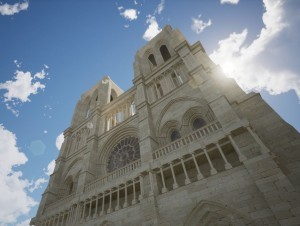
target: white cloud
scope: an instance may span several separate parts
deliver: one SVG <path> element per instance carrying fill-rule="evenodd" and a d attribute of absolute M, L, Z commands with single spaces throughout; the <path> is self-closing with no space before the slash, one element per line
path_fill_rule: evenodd
<path fill-rule="evenodd" d="M 62 133 L 58 135 L 56 139 L 56 146 L 58 150 L 60 150 L 62 145 L 64 141 L 64 137 L 63 133 Z"/>
<path fill-rule="evenodd" d="M 239 2 L 239 0 L 221 0 L 221 4 L 227 4 L 225 3 L 230 4 L 238 4 Z"/>
<path fill-rule="evenodd" d="M 191 28 L 194 32 L 198 34 L 200 33 L 206 28 L 212 25 L 211 19 L 210 19 L 206 22 L 204 22 L 204 21 L 200 19 L 201 15 L 199 15 L 197 20 L 197 18 L 192 18 L 192 23 Z"/>
<path fill-rule="evenodd" d="M 154 15 L 157 13 L 157 14 L 161 14 L 161 12 L 162 12 L 164 8 L 165 0 L 161 0 L 161 2 L 160 2 L 155 10 Z"/>
<path fill-rule="evenodd" d="M 46 130 L 43 131 L 45 135 L 46 134 L 49 132 Z"/>
<path fill-rule="evenodd" d="M 148 15 L 147 18 L 146 22 L 148 25 L 148 27 L 143 35 L 143 39 L 146 39 L 144 40 L 149 41 L 158 34 L 161 30 L 161 29 L 158 24 L 155 17 L 151 15 Z"/>
<path fill-rule="evenodd" d="M 16 171 L 14 167 L 25 164 L 28 160 L 26 156 L 20 151 L 16 145 L 16 137 L 13 133 L 8 130 L 0 123 L 0 155 L 2 160 L 5 159 L 5 161 L 1 161 L 0 168 L 0 194 L 6 194 L 0 196 L 0 206 L 6 208 L 0 208 L 0 219 L 1 225 L 5 225 L 11 223 L 15 223 L 18 217 L 24 214 L 28 214 L 31 208 L 37 204 L 26 192 L 30 184 L 27 179 L 22 179 L 22 172 Z"/>
<path fill-rule="evenodd" d="M 128 24 L 124 25 L 124 28 L 129 28 L 130 26 L 131 25 Z"/>
<path fill-rule="evenodd" d="M 8 3 L 3 4 L 0 2 L 1 6 L 0 4 L 0 14 L 4 16 L 7 15 L 13 15 L 17 13 L 18 13 L 23 10 L 27 10 L 29 6 L 29 5 L 28 1 L 24 1 L 23 3 L 16 3 L 12 5 L 6 4 Z"/>
<path fill-rule="evenodd" d="M 35 181 L 33 181 L 28 185 L 28 189 L 31 193 L 32 192 L 40 188 L 42 188 L 42 184 L 43 184 L 47 182 L 48 182 L 48 180 L 44 178 L 40 178 Z"/>
<path fill-rule="evenodd" d="M 27 219 L 17 224 L 16 226 L 29 226 L 30 220 L 32 219 Z"/>
<path fill-rule="evenodd" d="M 53 160 L 48 164 L 47 169 L 44 169 L 45 174 L 49 176 L 54 172 L 55 166 L 55 160 Z"/>
<path fill-rule="evenodd" d="M 134 4 L 137 5 L 139 3 L 135 0 L 134 0 Z"/>
<path fill-rule="evenodd" d="M 264 25 L 257 38 L 248 45 L 244 44 L 248 34 L 248 30 L 246 29 L 239 33 L 231 33 L 227 39 L 219 41 L 219 48 L 213 52 L 210 56 L 216 63 L 220 64 L 225 73 L 229 76 L 234 78 L 245 91 L 261 91 L 263 88 L 272 94 L 279 94 L 290 90 L 294 90 L 300 100 L 300 77 L 297 73 L 287 69 L 284 65 L 278 66 L 282 60 L 281 53 L 288 44 L 285 39 L 283 45 L 280 44 L 281 36 L 287 37 L 283 31 L 288 28 L 292 30 L 298 29 L 296 24 L 293 28 L 291 24 L 288 25 L 284 20 L 285 16 L 290 13 L 284 11 L 284 0 L 264 0 L 265 11 L 262 18 Z M 270 58 L 273 58 L 274 63 L 264 64 L 266 60 L 270 61 Z M 273 51 L 269 52 L 270 47 Z M 275 60 L 276 57 L 281 60 Z"/>
<path fill-rule="evenodd" d="M 138 14 L 141 13 L 135 9 L 128 9 L 122 10 L 125 8 L 121 7 L 118 7 L 119 11 L 120 11 L 120 15 L 126 19 L 130 21 L 135 20 L 138 18 Z"/>
<path fill-rule="evenodd" d="M 40 81 L 44 79 L 47 74 L 45 72 L 43 68 L 41 71 L 36 73 L 33 75 L 29 72 L 25 72 L 20 70 L 16 70 L 15 75 L 12 80 L 9 80 L 3 83 L 0 83 L 0 90 L 4 90 L 8 91 L 3 94 L 4 99 L 4 102 L 6 102 L 6 106 L 8 110 L 11 110 L 17 117 L 18 115 L 18 110 L 15 109 L 16 106 L 21 103 L 30 102 L 30 101 L 29 97 L 38 93 L 39 90 L 44 90 L 46 86 L 40 82 Z M 14 61 L 18 68 L 20 67 L 20 62 L 19 64 L 16 60 Z"/>

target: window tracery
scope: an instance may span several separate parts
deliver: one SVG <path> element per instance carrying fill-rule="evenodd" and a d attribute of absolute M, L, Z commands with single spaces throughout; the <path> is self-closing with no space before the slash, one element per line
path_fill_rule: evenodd
<path fill-rule="evenodd" d="M 136 161 L 134 160 L 140 159 L 140 150 L 139 145 L 138 138 L 134 137 L 127 137 L 119 142 L 113 149 L 110 154 L 108 159 L 107 166 L 107 172 L 111 172 L 119 168 L 123 167 L 131 162 Z"/>

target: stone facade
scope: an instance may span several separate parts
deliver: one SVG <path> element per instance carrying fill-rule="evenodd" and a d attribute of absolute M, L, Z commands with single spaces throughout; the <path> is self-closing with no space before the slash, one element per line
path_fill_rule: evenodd
<path fill-rule="evenodd" d="M 138 51 L 135 57 L 133 87 L 124 92 L 107 76 L 81 97 L 77 104 L 71 125 L 64 133 L 65 138 L 48 186 L 43 195 L 36 217 L 31 220 L 31 226 L 70 225 L 106 226 L 157 225 L 167 226 L 180 225 L 189 226 L 198 225 L 300 225 L 300 137 L 296 130 L 284 121 L 264 102 L 258 93 L 245 94 L 233 80 L 225 77 L 219 67 L 210 60 L 200 42 L 190 45 L 179 31 L 167 26 L 145 46 Z"/>

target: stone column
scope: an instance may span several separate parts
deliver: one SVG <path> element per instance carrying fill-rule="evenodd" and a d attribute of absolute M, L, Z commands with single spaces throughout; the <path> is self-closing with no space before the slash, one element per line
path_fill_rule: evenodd
<path fill-rule="evenodd" d="M 94 218 L 96 218 L 98 215 L 98 200 L 99 198 L 97 194 L 96 198 L 96 202 L 95 211 L 93 217 Z"/>
<path fill-rule="evenodd" d="M 208 161 L 211 169 L 210 172 L 211 175 L 213 175 L 217 173 L 217 172 L 213 165 L 209 156 L 205 147 L 204 146 L 203 150 Z"/>
<path fill-rule="evenodd" d="M 117 204 L 115 208 L 116 211 L 120 209 L 119 201 L 119 197 L 120 189 L 118 185 L 117 190 Z"/>
<path fill-rule="evenodd" d="M 247 159 L 241 152 L 239 148 L 235 142 L 230 134 L 227 135 L 227 136 L 229 139 L 236 152 L 238 155 L 239 161 L 242 162 L 246 161 Z"/>
<path fill-rule="evenodd" d="M 111 204 L 112 206 L 112 189 L 110 189 L 109 198 L 109 209 L 108 207 L 107 213 L 111 213 L 112 211 Z"/>
<path fill-rule="evenodd" d="M 225 163 L 225 169 L 231 169 L 232 167 L 232 166 L 227 160 L 227 159 L 224 154 L 218 142 L 216 142 L 215 145 L 216 145 L 218 150 L 221 155 L 223 160 Z"/>
<path fill-rule="evenodd" d="M 154 194 L 154 186 L 153 179 L 153 175 L 151 171 L 149 171 L 149 175 L 150 185 L 150 189 L 149 196 L 153 196 Z"/>
<path fill-rule="evenodd" d="M 127 197 L 127 184 L 125 181 L 124 185 L 125 185 L 124 189 L 125 187 L 125 202 L 124 200 L 123 208 L 126 208 L 128 206 Z"/>
<path fill-rule="evenodd" d="M 203 174 L 201 172 L 199 167 L 194 153 L 191 154 L 196 168 L 197 170 L 197 179 L 199 180 L 203 179 Z"/>
<path fill-rule="evenodd" d="M 171 170 L 174 183 L 173 181 L 173 189 L 175 189 L 179 187 L 178 184 L 176 180 L 176 178 L 173 167 L 172 163 L 171 161 L 170 166 Z"/>
<path fill-rule="evenodd" d="M 264 144 L 258 136 L 250 127 L 250 125 L 246 126 L 246 128 L 251 135 L 260 147 L 261 148 L 261 152 L 264 153 L 269 153 L 269 150 Z"/>
<path fill-rule="evenodd" d="M 133 186 L 133 196 L 132 205 L 136 204 L 136 192 L 135 185 L 135 181 L 134 178 L 132 182 Z"/>
<path fill-rule="evenodd" d="M 166 188 L 164 176 L 162 167 L 160 167 L 160 171 L 162 180 L 163 187 L 162 188 L 162 193 L 164 193 L 168 191 L 168 189 Z"/>
<path fill-rule="evenodd" d="M 104 206 L 105 208 L 105 192 L 103 192 L 102 199 L 102 209 L 100 213 L 100 216 L 103 216 L 105 213 Z"/>
<path fill-rule="evenodd" d="M 184 171 L 185 177 L 185 183 L 186 185 L 191 183 L 190 178 L 188 176 L 185 166 L 183 158 L 179 159 L 181 160 L 181 163 Z"/>
<path fill-rule="evenodd" d="M 86 205 L 86 201 L 84 201 L 83 209 L 82 214 L 81 220 L 83 220 L 81 221 L 85 220 L 85 211 Z"/>
<path fill-rule="evenodd" d="M 142 200 L 144 197 L 144 192 L 143 179 L 143 175 L 139 175 L 139 177 L 140 181 L 139 179 L 140 187 L 140 191 L 139 200 Z"/>

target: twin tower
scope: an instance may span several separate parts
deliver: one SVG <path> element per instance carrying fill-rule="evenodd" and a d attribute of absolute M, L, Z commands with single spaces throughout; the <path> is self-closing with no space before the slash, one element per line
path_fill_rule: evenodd
<path fill-rule="evenodd" d="M 107 75 L 91 89 L 82 95 L 77 104 L 71 124 L 64 132 L 65 139 L 56 162 L 56 166 L 41 201 L 36 217 L 31 220 L 31 225 L 40 226 L 75 226 L 79 225 L 96 226 L 156 226 L 237 225 L 297 225 L 300 221 L 300 137 L 296 130 L 284 121 L 264 102 L 258 93 L 245 94 L 233 80 L 225 77 L 219 67 L 210 60 L 200 42 L 191 45 L 178 30 L 167 26 L 146 45 L 137 52 L 135 57 L 133 86 L 124 93 Z"/>

